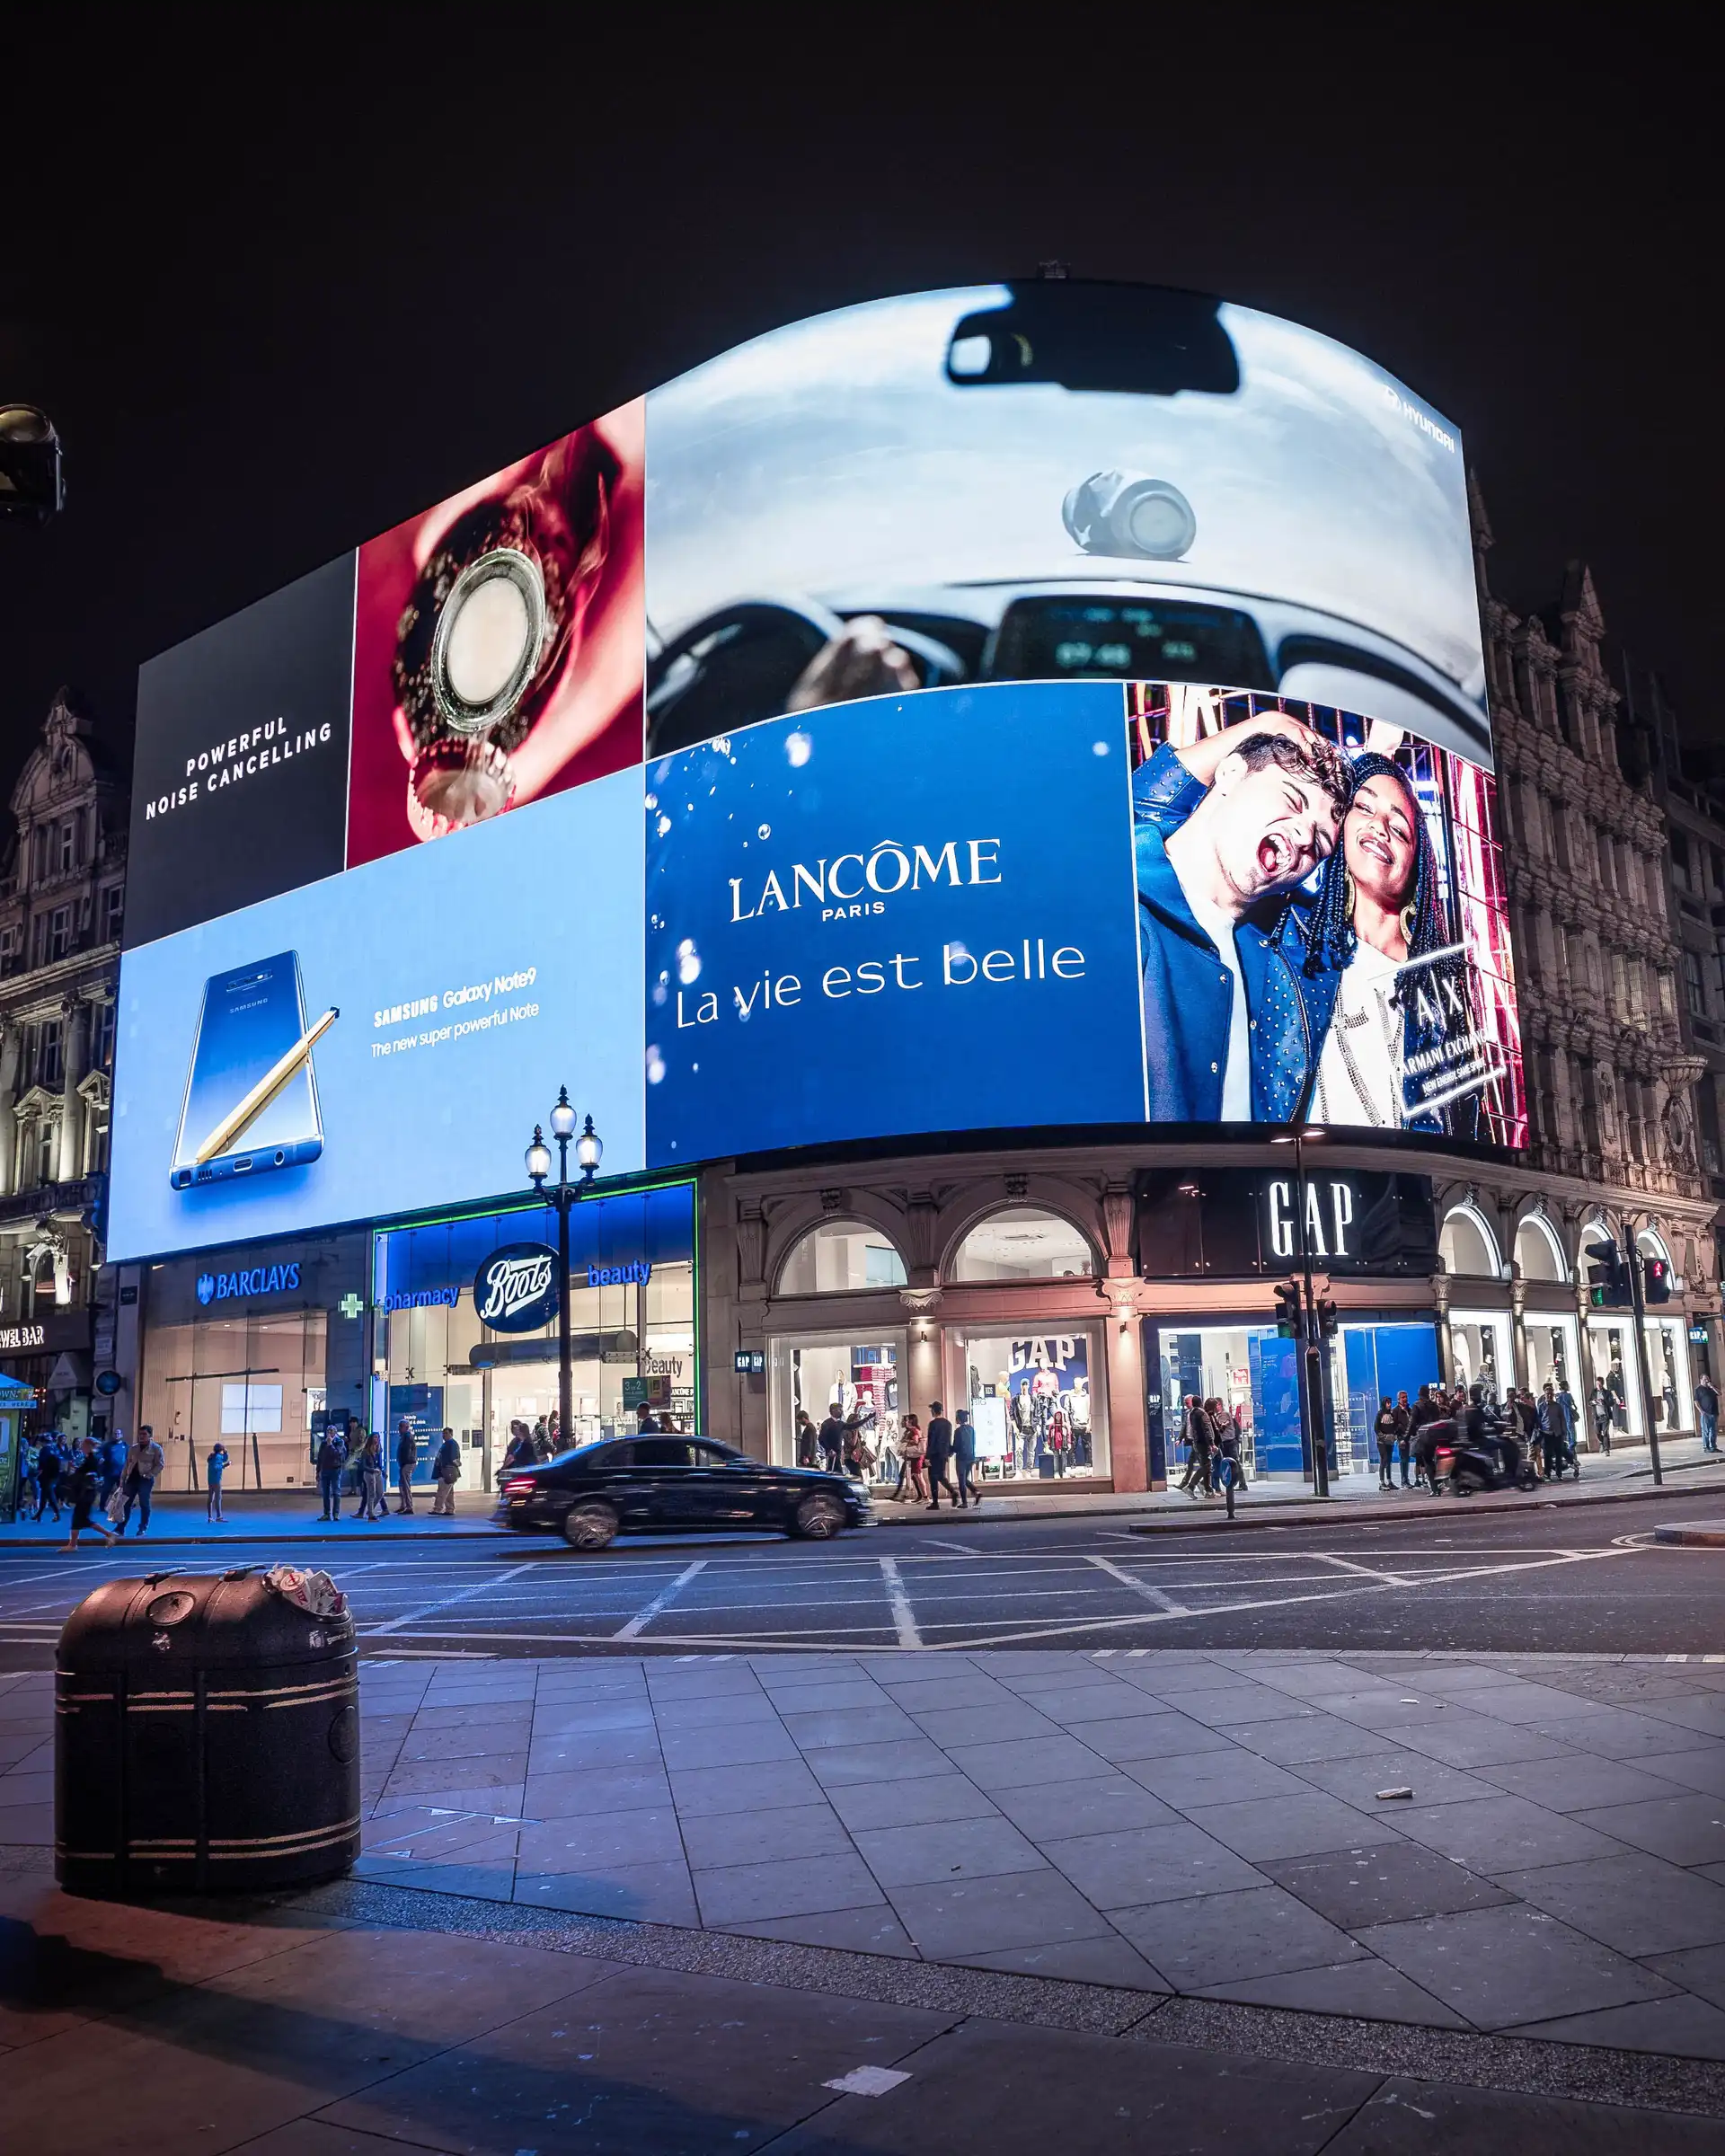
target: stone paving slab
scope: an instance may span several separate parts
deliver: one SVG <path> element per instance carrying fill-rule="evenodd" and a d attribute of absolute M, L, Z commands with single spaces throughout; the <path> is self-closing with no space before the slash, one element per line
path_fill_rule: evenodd
<path fill-rule="evenodd" d="M 1725 1668 L 1667 1658 L 1106 1650 L 1083 1653 L 656 1657 L 592 1663 L 399 1659 L 362 1665 L 367 1808 L 361 1879 L 479 1904 L 978 1967 L 1443 2028 L 1458 2026 L 1632 2051 L 1654 2030 L 1694 2057 L 1714 2057 L 1725 1978 Z M 0 1682 L 0 1844 L 46 1846 L 52 1839 L 47 1754 L 51 1680 L 33 1672 Z"/>

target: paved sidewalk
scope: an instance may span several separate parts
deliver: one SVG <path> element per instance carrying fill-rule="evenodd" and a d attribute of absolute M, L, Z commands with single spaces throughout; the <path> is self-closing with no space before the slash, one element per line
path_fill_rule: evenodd
<path fill-rule="evenodd" d="M 135 1515 L 127 1542 L 174 1546 L 259 1540 L 330 1546 L 362 1541 L 401 1541 L 408 1537 L 509 1542 L 526 1553 L 561 1547 L 553 1538 L 522 1538 L 492 1523 L 493 1493 L 458 1490 L 453 1520 L 430 1515 L 430 1493 L 417 1491 L 414 1515 L 398 1515 L 392 1489 L 387 1521 L 362 1522 L 349 1498 L 340 1524 L 321 1523 L 314 1494 L 229 1492 L 226 1525 L 208 1524 L 202 1494 L 166 1492 L 155 1500 L 150 1531 L 139 1537 Z M 880 1524 L 892 1528 L 1127 1515 L 1146 1532 L 1180 1531 L 1221 1517 L 1222 1500 L 1193 1499 L 1177 1489 L 1136 1494 L 1074 1489 L 1046 1496 L 1036 1484 L 1021 1495 L 990 1494 L 965 1513 L 895 1502 L 875 1492 Z M 1384 1493 L 1373 1474 L 1338 1477 L 1328 1502 L 1314 1500 L 1308 1485 L 1296 1479 L 1261 1479 L 1238 1498 L 1236 1525 L 1249 1526 L 1270 1511 L 1284 1524 L 1316 1520 L 1351 1525 L 1440 1508 L 1455 1501 L 1399 1488 Z M 1620 1447 L 1611 1456 L 1587 1455 L 1580 1478 L 1544 1488 L 1536 1498 L 1524 1492 L 1469 1499 L 1469 1515 L 1524 1508 L 1532 1502 L 1587 1503 L 1653 1492 L 1647 1449 Z M 1703 1454 L 1697 1439 L 1669 1441 L 1662 1451 L 1669 1490 L 1693 1498 L 1716 1489 L 1725 1492 L 1725 1454 Z M 63 1543 L 70 1512 L 63 1506 L 61 1517 L 0 1523 L 0 1545 Z"/>
<path fill-rule="evenodd" d="M 1125 2156 L 1162 2149 L 1261 2156 L 1426 2156 L 1514 2147 L 1521 2156 L 1711 2156 L 1725 2116 L 1725 2071 L 1712 2065 L 1146 1996 L 1132 1992 L 551 1916 L 382 1887 L 340 1886 L 266 1904 L 134 1909 L 58 1895 L 38 1869 L 0 1874 L 0 2026 L 8 2134 L 16 2145 L 66 2155 L 427 2156 L 1047 2156 L 1051 2149 Z"/>
<path fill-rule="evenodd" d="M 891 1656 L 366 1663 L 366 1879 L 473 1900 L 1261 2007 L 1725 2061 L 1725 1660 L 1106 1651 Z M 50 1842 L 49 1678 L 16 1675 L 0 1694 L 0 1842 Z"/>

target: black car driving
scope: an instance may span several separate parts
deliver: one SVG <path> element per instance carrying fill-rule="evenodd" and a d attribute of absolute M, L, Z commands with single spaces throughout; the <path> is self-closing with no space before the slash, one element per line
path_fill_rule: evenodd
<path fill-rule="evenodd" d="M 762 1526 L 812 1540 L 827 1540 L 844 1529 L 871 1524 L 874 1517 L 867 1490 L 841 1474 L 809 1469 L 773 1467 L 718 1442 L 697 1436 L 651 1435 L 588 1444 L 536 1466 L 505 1471 L 496 1517 L 513 1530 L 560 1532 L 573 1549 L 590 1551 L 606 1548 L 618 1533 Z"/>

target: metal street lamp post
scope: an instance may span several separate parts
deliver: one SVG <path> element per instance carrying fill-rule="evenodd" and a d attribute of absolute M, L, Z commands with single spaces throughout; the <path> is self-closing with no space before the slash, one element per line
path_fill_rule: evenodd
<path fill-rule="evenodd" d="M 1291 1133 L 1271 1140 L 1276 1144 L 1292 1144 L 1295 1153 L 1295 1193 L 1298 1259 L 1302 1276 L 1300 1394 L 1305 1436 L 1311 1454 L 1314 1498 L 1330 1497 L 1327 1420 L 1323 1409 L 1321 1336 L 1307 1225 L 1307 1186 L 1304 1158 L 1304 1141 L 1322 1138 L 1323 1131 L 1296 1125 Z"/>
<path fill-rule="evenodd" d="M 548 1119 L 558 1147 L 558 1180 L 548 1190 L 545 1186 L 553 1164 L 542 1127 L 536 1125 L 525 1157 L 529 1179 L 536 1191 L 554 1206 L 558 1215 L 559 1294 L 558 1299 L 559 1396 L 559 1446 L 566 1449 L 572 1441 L 572 1374 L 569 1301 L 570 1286 L 570 1212 L 597 1175 L 603 1147 L 588 1114 L 577 1145 L 581 1181 L 572 1185 L 567 1173 L 569 1146 L 575 1129 L 576 1111 L 569 1101 L 566 1086 L 562 1086 Z"/>

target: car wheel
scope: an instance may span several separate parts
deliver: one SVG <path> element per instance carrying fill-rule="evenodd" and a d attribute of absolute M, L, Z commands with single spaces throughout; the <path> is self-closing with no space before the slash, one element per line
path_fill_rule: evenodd
<path fill-rule="evenodd" d="M 805 1498 L 797 1507 L 794 1516 L 794 1532 L 802 1538 L 818 1540 L 831 1539 L 843 1529 L 845 1524 L 845 1507 L 838 1498 L 829 1494 L 817 1493 Z"/>
<path fill-rule="evenodd" d="M 618 1529 L 617 1515 L 608 1505 L 596 1500 L 575 1504 L 564 1515 L 562 1525 L 564 1538 L 571 1548 L 584 1551 L 597 1551 L 604 1549 L 614 1540 Z"/>

